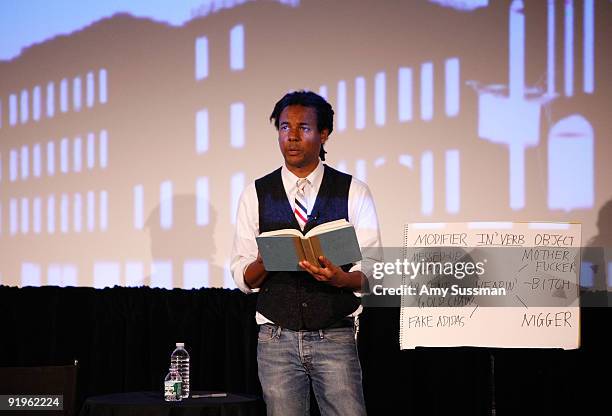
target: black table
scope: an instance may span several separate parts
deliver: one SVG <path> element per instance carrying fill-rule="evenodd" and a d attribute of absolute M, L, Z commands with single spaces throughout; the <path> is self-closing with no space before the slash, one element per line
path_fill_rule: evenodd
<path fill-rule="evenodd" d="M 78 416 L 135 416 L 139 415 L 148 416 L 206 416 L 210 415 L 219 416 L 252 416 L 262 414 L 263 405 L 257 396 L 242 394 L 228 393 L 226 397 L 216 398 L 190 398 L 177 402 L 165 402 L 161 391 L 151 391 L 147 392 L 132 392 L 90 397 L 85 402 Z M 214 392 L 194 391 L 190 394 L 205 394 Z"/>

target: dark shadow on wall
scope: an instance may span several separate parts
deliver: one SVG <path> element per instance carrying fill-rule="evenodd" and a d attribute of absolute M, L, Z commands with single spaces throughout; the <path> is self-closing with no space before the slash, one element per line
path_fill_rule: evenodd
<path fill-rule="evenodd" d="M 612 271 L 612 199 L 606 202 L 601 208 L 598 214 L 597 223 L 598 233 L 586 243 L 582 253 L 581 284 L 581 306 L 592 307 L 607 307 L 612 305 L 612 293 L 610 290 L 610 271 Z"/>
<path fill-rule="evenodd" d="M 167 217 L 171 220 L 162 225 L 161 214 L 161 205 L 157 205 L 150 214 L 145 223 L 150 235 L 152 262 L 170 263 L 172 288 L 222 287 L 224 280 L 224 272 L 222 268 L 214 264 L 216 249 L 214 241 L 214 232 L 217 220 L 217 214 L 208 201 L 200 201 L 199 203 L 208 206 L 208 220 L 199 221 L 202 225 L 198 224 L 198 200 L 195 195 L 175 195 L 167 202 L 168 212 Z M 158 276 L 152 268 L 150 276 L 145 279 L 145 284 L 149 286 L 156 286 Z"/>

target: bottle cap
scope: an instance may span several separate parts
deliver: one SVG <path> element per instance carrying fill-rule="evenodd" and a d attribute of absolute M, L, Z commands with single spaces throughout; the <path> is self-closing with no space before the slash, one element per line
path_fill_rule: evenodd
<path fill-rule="evenodd" d="M 184 347 L 184 343 L 180 342 L 177 342 L 176 345 L 176 347 Z"/>

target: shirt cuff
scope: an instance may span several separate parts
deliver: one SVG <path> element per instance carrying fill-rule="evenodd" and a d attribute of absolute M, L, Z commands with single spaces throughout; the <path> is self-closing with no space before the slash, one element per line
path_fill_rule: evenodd
<path fill-rule="evenodd" d="M 362 287 L 360 290 L 357 290 L 353 291 L 354 295 L 358 297 L 361 297 L 368 293 L 367 287 L 365 288 Z M 349 272 L 358 271 L 362 272 L 361 263 L 362 262 L 356 262 L 349 270 Z M 367 276 L 365 279 L 367 285 Z"/>
<path fill-rule="evenodd" d="M 235 268 L 233 272 L 233 277 L 237 287 L 244 293 L 249 294 L 257 292 L 259 290 L 254 290 L 249 287 L 246 283 L 244 279 L 244 273 L 249 265 L 252 261 L 244 259 Z"/>

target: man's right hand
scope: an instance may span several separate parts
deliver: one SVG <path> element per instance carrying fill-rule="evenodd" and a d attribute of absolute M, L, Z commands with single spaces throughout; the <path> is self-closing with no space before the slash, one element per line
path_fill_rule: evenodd
<path fill-rule="evenodd" d="M 244 275 L 244 280 L 247 286 L 252 289 L 260 287 L 263 282 L 267 276 L 267 272 L 265 268 L 259 251 L 256 260 L 249 264 L 245 270 Z"/>

